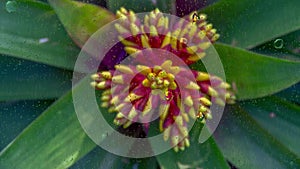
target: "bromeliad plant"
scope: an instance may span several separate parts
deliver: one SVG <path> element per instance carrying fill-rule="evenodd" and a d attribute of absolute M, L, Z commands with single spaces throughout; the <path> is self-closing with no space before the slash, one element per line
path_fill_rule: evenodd
<path fill-rule="evenodd" d="M 231 168 L 300 168 L 300 150 L 298 145 L 300 117 L 299 84 L 300 79 L 299 46 L 299 33 L 298 0 L 282 1 L 249 1 L 222 0 L 207 6 L 198 1 L 169 0 L 165 1 L 141 0 L 107 0 L 106 8 L 71 0 L 50 0 L 46 3 L 30 0 L 15 0 L 13 1 L 1 1 L 0 18 L 0 54 L 1 79 L 0 128 L 0 168 L 20 168 L 24 169 L 39 168 L 100 168 L 108 165 L 112 168 Z M 172 144 L 181 149 L 189 143 L 190 147 L 177 153 L 172 150 L 154 157 L 136 160 L 117 156 L 98 148 L 83 131 L 74 112 L 72 100 L 70 80 L 72 76 L 74 64 L 81 47 L 94 32 L 118 17 L 123 17 L 128 24 L 123 25 L 119 23 L 116 28 L 125 51 L 120 51 L 122 56 L 143 54 L 142 50 L 150 47 L 165 50 L 177 56 L 190 66 L 197 84 L 188 83 L 182 75 L 187 70 L 169 61 L 154 62 L 152 67 L 111 63 L 108 70 L 101 70 L 93 76 L 95 88 L 109 88 L 111 81 L 120 82 L 126 79 L 126 73 L 138 74 L 134 80 L 138 85 L 132 87 L 130 95 L 111 97 L 109 93 L 104 91 L 104 95 L 99 97 L 99 105 L 109 106 L 113 110 L 120 109 L 122 114 L 103 113 L 107 120 L 123 126 L 120 128 L 128 133 L 140 131 L 136 125 L 122 118 L 128 111 L 122 111 L 122 104 L 127 104 L 126 100 L 128 96 L 135 101 L 133 105 L 146 114 L 147 103 L 154 103 L 156 99 L 162 102 L 162 106 L 169 108 L 159 116 L 160 130 L 167 134 L 169 124 L 176 123 L 183 138 L 189 138 L 189 141 L 181 142 L 171 141 Z M 223 91 L 230 83 L 236 97 L 235 104 L 227 105 L 222 119 L 214 135 L 204 143 L 198 144 L 199 133 L 202 127 L 200 121 L 208 117 L 210 101 L 223 104 L 234 99 L 232 93 Z M 218 53 L 224 67 L 227 83 L 215 76 L 202 72 L 197 64 L 206 52 L 207 45 L 200 40 L 205 34 L 211 42 L 219 41 L 213 44 Z M 189 25 L 178 23 L 175 27 L 166 26 L 163 16 L 156 8 L 163 12 L 181 16 L 189 15 L 193 11 L 201 8 L 202 15 Z M 136 12 L 152 12 L 143 24 L 137 22 L 130 11 L 123 9 L 117 12 L 121 5 Z M 186 118 L 201 117 L 187 134 L 184 130 Z M 177 91 L 178 85 L 174 77 L 186 82 L 184 96 L 179 95 Z M 182 97 L 186 111 L 177 111 L 179 105 L 175 102 L 177 97 Z M 198 104 L 203 111 L 183 115 Z M 188 44 L 191 40 L 192 34 L 199 47 L 188 48 Z M 167 37 L 154 33 L 156 29 L 165 29 Z M 190 94 L 192 90 L 201 91 L 199 99 Z M 115 70 L 123 73 L 117 78 L 112 76 Z M 154 34 L 144 34 L 142 28 L 151 30 Z M 75 88 L 74 92 L 82 90 L 80 83 Z M 137 35 L 124 39 L 126 33 Z M 174 115 L 183 122 L 174 122 Z M 134 114 L 129 115 L 134 120 L 139 114 Z M 158 89 L 158 94 L 152 93 L 152 89 Z M 204 22 L 207 18 L 214 26 Z M 170 138 L 177 132 L 170 131 Z M 123 86 L 119 82 L 111 86 Z M 193 33 L 195 27 L 201 30 Z M 219 38 L 214 28 L 218 29 Z M 141 101 L 147 102 L 142 107 Z M 140 71 L 141 66 L 146 71 Z M 153 43 L 153 39 L 160 43 Z M 158 104 L 151 104 L 152 108 Z M 144 124 L 144 131 L 148 126 Z M 220 85 L 214 86 L 212 82 Z"/>
<path fill-rule="evenodd" d="M 210 107 L 212 101 L 224 106 L 226 102 L 233 102 L 235 98 L 233 94 L 229 91 L 230 85 L 219 78 L 208 73 L 189 70 L 181 66 L 172 65 L 172 60 L 165 59 L 162 55 L 161 57 L 154 56 L 159 53 L 147 52 L 140 52 L 146 49 L 160 49 L 168 51 L 181 59 L 188 65 L 195 63 L 205 56 L 205 50 L 209 47 L 211 43 L 215 42 L 219 37 L 212 25 L 206 22 L 206 16 L 202 13 L 197 20 L 193 20 L 194 11 L 188 16 L 189 21 L 181 20 L 171 26 L 169 24 L 169 18 L 165 16 L 157 9 L 145 15 L 143 24 L 133 11 L 127 11 L 124 7 L 117 11 L 117 16 L 121 21 L 115 24 L 116 30 L 120 34 L 119 38 L 125 47 L 124 48 L 128 54 L 133 55 L 133 59 L 140 60 L 140 65 L 125 65 L 119 64 L 115 65 L 115 69 L 123 74 L 121 74 L 113 77 L 115 70 L 101 71 L 91 76 L 94 81 L 90 84 L 97 89 L 106 90 L 101 94 L 102 106 L 108 108 L 112 111 L 118 112 L 113 122 L 117 125 L 121 125 L 126 128 L 139 119 L 141 120 L 151 118 L 148 114 L 152 109 L 159 111 L 154 113 L 159 115 L 159 130 L 164 133 L 164 140 L 171 139 L 171 144 L 176 152 L 180 149 L 183 150 L 190 145 L 187 124 L 190 118 L 198 118 L 203 122 L 208 118 L 212 118 Z M 189 71 L 191 71 L 196 81 L 189 79 L 187 75 Z M 149 131 L 149 122 L 142 124 L 146 131 Z M 184 88 L 180 90 L 178 83 L 182 83 Z M 124 82 L 132 80 L 129 86 Z M 136 75 L 133 79 L 129 79 L 132 75 Z M 188 47 L 187 43 L 194 44 Z M 150 63 L 152 67 L 146 66 Z M 111 60 L 112 56 L 107 58 Z M 157 92 L 159 89 L 161 93 Z"/>

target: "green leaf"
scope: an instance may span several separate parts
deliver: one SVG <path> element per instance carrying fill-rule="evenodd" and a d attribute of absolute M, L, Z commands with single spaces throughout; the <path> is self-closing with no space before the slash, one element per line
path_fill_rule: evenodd
<path fill-rule="evenodd" d="M 299 157 L 290 151 L 282 144 L 273 137 L 266 131 L 262 127 L 258 125 L 256 121 L 250 117 L 248 113 L 243 109 L 237 105 L 228 107 L 228 108 L 224 113 L 224 115 L 214 135 L 219 146 L 222 151 L 228 160 L 232 162 L 236 167 L 245 169 L 262 168 L 300 168 L 300 162 Z"/>
<path fill-rule="evenodd" d="M 141 159 L 132 159 L 118 156 L 110 153 L 104 150 L 99 147 L 97 147 L 84 157 L 78 161 L 72 166 L 68 169 L 93 169 L 114 168 L 132 169 L 136 168 L 155 169 L 157 169 L 157 165 L 156 160 L 154 157 Z"/>
<path fill-rule="evenodd" d="M 82 47 L 91 35 L 97 31 L 101 27 L 115 19 L 114 15 L 105 9 L 99 6 L 94 5 L 75 1 L 65 0 L 49 0 L 50 5 L 53 7 L 56 13 L 69 34 L 76 44 Z"/>
<path fill-rule="evenodd" d="M 298 104 L 300 104 L 300 83 L 298 83 L 294 85 L 285 90 L 278 93 L 276 95 L 284 99 L 285 100 Z"/>
<path fill-rule="evenodd" d="M 299 8 L 300 4 L 300 0 L 288 0 L 290 1 L 282 0 L 265 1 L 257 0 L 245 0 L 241 1 L 231 0 L 222 0 L 201 11 L 202 12 L 208 14 L 208 20 L 211 22 L 221 35 L 220 41 L 225 43 L 244 48 L 251 48 L 277 37 L 299 29 L 300 27 L 300 13 Z"/>
<path fill-rule="evenodd" d="M 201 144 L 198 141 L 199 136 L 201 129 L 203 125 L 197 120 L 195 124 L 190 132 L 190 147 L 184 150 L 177 153 L 172 149 L 167 152 L 160 155 L 156 156 L 161 168 L 168 169 L 172 169 L 193 168 L 220 168 L 225 169 L 229 167 L 221 152 L 212 137 L 205 142 Z"/>
<path fill-rule="evenodd" d="M 300 107 L 296 105 L 274 96 L 250 101 L 248 101 L 241 103 L 241 106 L 248 111 L 251 116 L 266 130 L 271 134 L 291 151 L 300 156 L 300 149 L 299 145 L 300 135 Z"/>
<path fill-rule="evenodd" d="M 15 168 L 30 169 L 38 167 L 44 169 L 63 168 L 67 168 L 90 151 L 96 146 L 84 132 L 77 118 L 73 105 L 71 92 L 62 97 L 50 107 L 30 125 L 8 146 L 0 153 L 0 168 Z M 80 90 L 81 86 L 79 85 L 75 90 Z"/>
<path fill-rule="evenodd" d="M 296 76 L 300 74 L 300 62 L 297 62 L 274 58 L 263 55 L 250 52 L 240 49 L 220 44 L 216 44 L 215 47 L 219 54 L 222 63 L 224 67 L 226 76 L 226 80 L 235 85 L 232 86 L 236 86 L 237 94 L 239 100 L 261 97 L 277 92 L 290 86 L 300 81 L 300 76 Z"/>
<path fill-rule="evenodd" d="M 300 40 L 299 42 L 300 36 L 300 30 L 298 30 L 288 34 L 281 37 L 278 37 L 267 42 L 252 49 L 250 50 L 252 51 L 263 54 L 265 54 L 273 56 L 284 59 L 294 60 L 296 61 L 300 61 Z"/>
<path fill-rule="evenodd" d="M 1 7 L 0 12 L 0 53 L 34 61 L 39 62 L 58 67 L 69 69 L 73 69 L 77 54 L 79 53 L 79 49 L 74 45 L 51 8 L 46 4 L 40 2 L 24 0 L 16 0 L 14 1 L 1 1 L 0 4 Z"/>
<path fill-rule="evenodd" d="M 108 0 L 107 3 L 108 8 L 114 13 L 122 7 L 125 7 L 126 9 L 134 11 L 136 13 L 145 12 L 149 12 L 157 8 L 161 11 L 167 13 L 174 13 L 175 5 L 176 0 L 163 0 L 165 1 L 157 0 L 121 0 L 123 1 L 117 0 Z"/>
<path fill-rule="evenodd" d="M 61 96 L 71 88 L 71 82 L 72 74 L 70 71 L 62 70 L 57 68 L 51 67 L 45 65 L 32 62 L 21 59 L 0 55 L 1 80 L 0 83 L 1 88 L 0 93 L 0 101 L 9 100 L 39 99 L 50 99 L 57 98 Z"/>
<path fill-rule="evenodd" d="M 9 102 L 0 102 L 0 117 L 1 121 L 0 126 L 0 150 L 1 150 L 11 142 L 18 134 L 22 132 L 22 130 L 48 107 L 53 101 L 49 100 L 40 100 L 36 101 L 26 100 L 27 101 Z"/>

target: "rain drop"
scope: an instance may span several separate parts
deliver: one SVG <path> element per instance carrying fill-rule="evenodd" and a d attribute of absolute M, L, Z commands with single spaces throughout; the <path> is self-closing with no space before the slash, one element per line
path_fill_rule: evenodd
<path fill-rule="evenodd" d="M 17 9 L 17 2 L 15 1 L 7 1 L 6 6 L 6 8 L 7 12 L 11 13 L 16 11 Z"/>
<path fill-rule="evenodd" d="M 281 49 L 283 47 L 284 43 L 285 42 L 281 39 L 276 39 L 274 42 L 274 48 L 277 49 Z"/>

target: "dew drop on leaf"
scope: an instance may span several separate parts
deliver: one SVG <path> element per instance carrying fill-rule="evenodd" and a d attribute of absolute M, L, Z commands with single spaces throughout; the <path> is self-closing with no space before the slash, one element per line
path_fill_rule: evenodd
<path fill-rule="evenodd" d="M 17 8 L 17 2 L 15 1 L 7 1 L 6 6 L 6 11 L 10 13 L 15 12 L 16 12 Z"/>
<path fill-rule="evenodd" d="M 274 48 L 277 49 L 281 49 L 283 46 L 284 45 L 284 41 L 281 39 L 276 39 L 273 44 L 274 44 Z"/>

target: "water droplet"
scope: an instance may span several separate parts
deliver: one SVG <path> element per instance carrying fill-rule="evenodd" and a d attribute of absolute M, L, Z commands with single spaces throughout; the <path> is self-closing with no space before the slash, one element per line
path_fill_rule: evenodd
<path fill-rule="evenodd" d="M 283 47 L 284 43 L 285 42 L 281 39 L 276 39 L 274 42 L 274 48 L 277 49 L 281 49 Z"/>
<path fill-rule="evenodd" d="M 11 13 L 16 11 L 17 9 L 17 2 L 15 1 L 7 1 L 6 6 L 6 8 L 7 12 Z"/>
<path fill-rule="evenodd" d="M 41 43 L 45 43 L 49 41 L 49 39 L 47 38 L 43 38 L 39 39 L 39 41 L 40 45 Z"/>

